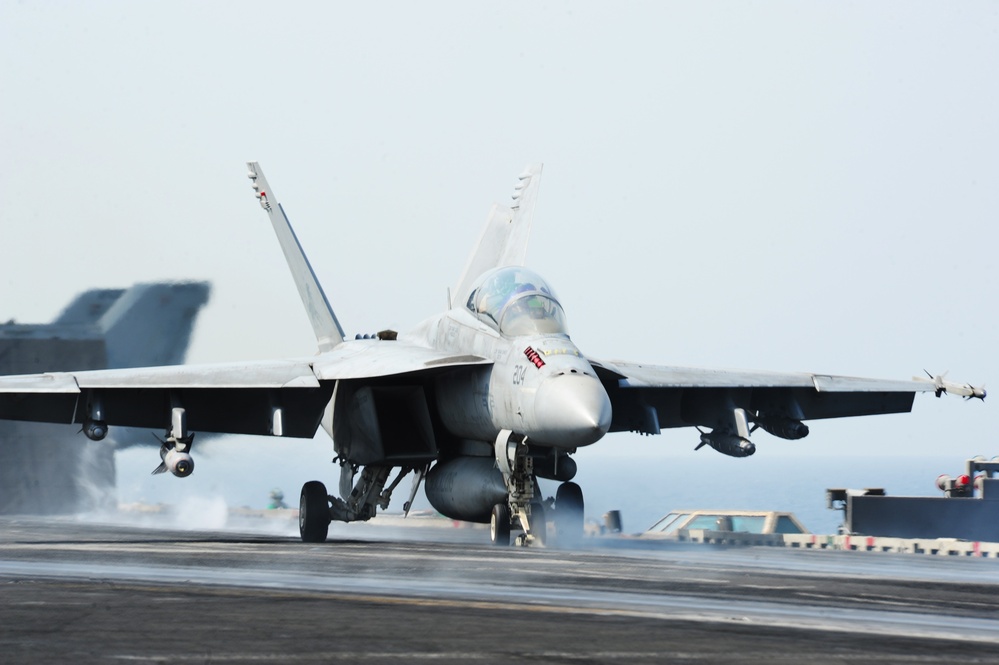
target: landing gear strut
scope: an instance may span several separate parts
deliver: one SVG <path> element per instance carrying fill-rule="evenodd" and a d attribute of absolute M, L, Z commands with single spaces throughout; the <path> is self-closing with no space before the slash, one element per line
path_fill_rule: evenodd
<path fill-rule="evenodd" d="M 547 532 L 543 506 L 535 497 L 536 482 L 533 470 L 533 460 L 529 453 L 525 438 L 508 430 L 502 430 L 497 437 L 494 446 L 496 460 L 507 488 L 508 495 L 507 504 L 494 506 L 491 518 L 491 535 L 493 544 L 503 545 L 509 543 L 509 533 L 512 525 L 517 521 L 524 532 L 516 538 L 516 545 L 544 544 Z"/>
<path fill-rule="evenodd" d="M 358 467 L 342 460 L 340 489 L 342 497 L 330 496 L 324 484 L 318 481 L 310 481 L 303 486 L 299 508 L 299 525 L 303 542 L 324 542 L 327 538 L 329 525 L 333 520 L 345 522 L 369 520 L 375 516 L 378 509 L 386 509 L 390 502 L 392 493 L 401 481 L 413 468 L 403 467 L 396 478 L 386 487 L 391 470 L 389 466 L 365 466 L 360 474 L 360 478 L 353 484 Z"/>

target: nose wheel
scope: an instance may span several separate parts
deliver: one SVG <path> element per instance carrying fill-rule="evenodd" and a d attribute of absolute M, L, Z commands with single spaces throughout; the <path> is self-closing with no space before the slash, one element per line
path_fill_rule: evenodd
<path fill-rule="evenodd" d="M 534 544 L 544 544 L 546 533 L 546 525 L 544 519 L 544 509 L 539 502 L 535 500 L 535 490 L 536 482 L 533 469 L 533 459 L 529 454 L 526 438 L 504 429 L 498 435 L 494 445 L 495 457 L 507 489 L 509 517 L 507 521 L 507 533 L 511 525 L 517 523 L 525 532 L 516 538 L 516 544 L 523 546 Z M 498 517 L 495 507 L 492 520 Z"/>
<path fill-rule="evenodd" d="M 490 537 L 492 545 L 503 547 L 509 546 L 510 542 L 511 522 L 509 508 L 504 504 L 498 504 L 493 507 L 490 523 Z"/>

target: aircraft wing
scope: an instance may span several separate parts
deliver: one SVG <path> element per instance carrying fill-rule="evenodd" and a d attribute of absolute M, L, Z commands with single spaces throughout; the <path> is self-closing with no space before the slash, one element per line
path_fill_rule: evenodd
<path fill-rule="evenodd" d="M 726 428 L 731 424 L 733 409 L 743 409 L 752 416 L 759 414 L 797 421 L 815 419 L 909 412 L 916 393 L 937 391 L 939 386 L 931 380 L 886 380 L 814 374 L 710 369 L 615 362 L 592 362 L 609 393 L 613 410 L 612 431 L 633 431 L 656 435 L 660 429 L 695 425 Z M 945 391 L 968 396 L 979 389 L 946 382 Z"/>
<path fill-rule="evenodd" d="M 192 365 L 20 375 L 0 377 L 0 419 L 82 424 L 97 412 L 106 424 L 166 430 L 170 427 L 172 407 L 181 406 L 186 410 L 187 424 L 191 431 L 306 437 L 314 436 L 338 380 L 384 379 L 398 375 L 408 381 L 455 367 L 490 363 L 479 356 L 454 356 L 401 342 L 374 340 L 367 342 L 340 345 L 332 351 L 307 359 L 208 365 Z"/>

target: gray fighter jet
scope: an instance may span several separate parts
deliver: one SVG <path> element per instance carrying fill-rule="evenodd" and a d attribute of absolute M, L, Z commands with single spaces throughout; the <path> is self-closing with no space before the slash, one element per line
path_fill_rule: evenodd
<path fill-rule="evenodd" d="M 111 425 L 164 429 L 159 471 L 185 477 L 193 471 L 192 445 L 196 431 L 311 438 L 321 425 L 332 438 L 340 473 L 338 493 L 332 496 L 320 481 L 305 483 L 300 500 L 300 532 L 305 542 L 325 541 L 331 521 L 366 520 L 388 507 L 393 490 L 411 472 L 413 480 L 406 511 L 424 479 L 427 498 L 440 513 L 457 520 L 490 523 L 492 542 L 508 546 L 513 529 L 518 544 L 544 543 L 549 533 L 565 542 L 581 535 L 583 523 L 583 498 L 570 454 L 616 431 L 659 434 L 662 428 L 698 427 L 700 445 L 740 458 L 756 452 L 749 436 L 757 427 L 786 440 L 807 436 L 805 420 L 911 411 L 915 393 L 930 392 L 985 398 L 984 389 L 935 377 L 896 381 L 809 374 L 718 370 L 598 361 L 577 348 L 567 333 L 566 315 L 552 286 L 523 264 L 541 173 L 541 165 L 528 167 L 519 179 L 511 206 L 496 205 L 453 293 L 450 309 L 402 335 L 390 330 L 348 341 L 281 207 L 257 163 L 247 164 L 255 195 L 271 220 L 315 332 L 320 350 L 314 357 L 267 362 L 55 373 L 0 377 L 0 418 L 76 424 L 89 439 L 103 439 Z M 542 498 L 537 477 L 560 481 L 555 498 Z"/>

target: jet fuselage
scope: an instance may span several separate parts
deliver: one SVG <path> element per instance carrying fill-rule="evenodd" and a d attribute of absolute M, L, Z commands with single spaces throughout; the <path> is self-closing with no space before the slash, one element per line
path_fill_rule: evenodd
<path fill-rule="evenodd" d="M 471 368 L 439 377 L 435 385 L 439 415 L 450 433 L 460 438 L 492 442 L 503 429 L 524 435 L 534 444 L 570 450 L 597 442 L 609 430 L 612 414 L 610 401 L 593 368 L 566 334 L 549 334 L 508 337 L 488 326 L 464 309 L 454 308 L 443 315 L 425 322 L 403 340 L 451 353 L 473 354 L 493 360 L 492 365 Z"/>

